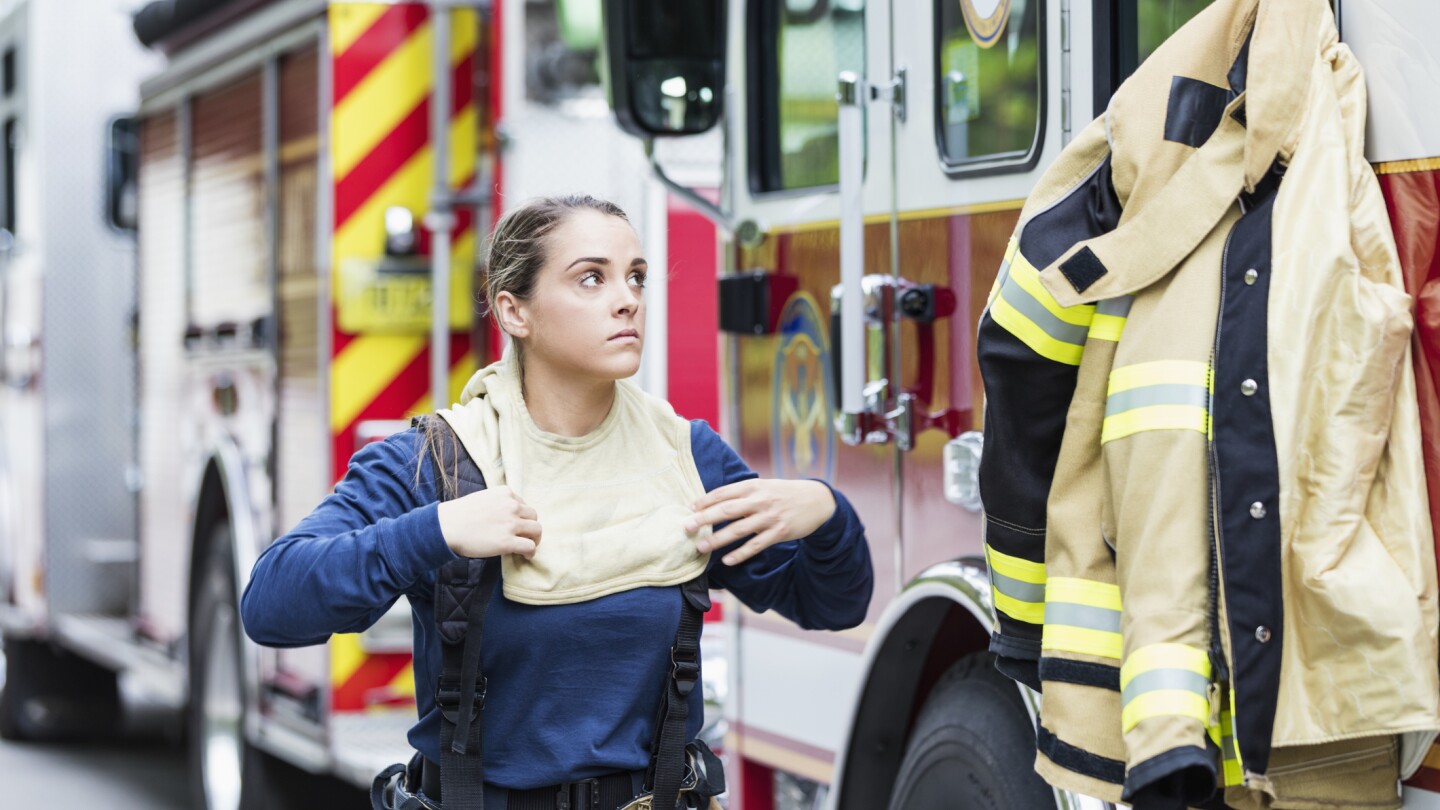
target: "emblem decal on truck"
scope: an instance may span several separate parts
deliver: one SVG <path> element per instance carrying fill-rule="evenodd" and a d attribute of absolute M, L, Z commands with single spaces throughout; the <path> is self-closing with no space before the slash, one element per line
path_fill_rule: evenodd
<path fill-rule="evenodd" d="M 774 369 L 772 416 L 772 460 L 775 476 L 783 478 L 817 478 L 829 481 L 833 478 L 834 456 L 834 433 L 829 426 L 832 412 L 832 371 L 827 338 L 816 299 L 801 291 L 790 298 L 781 313 Z"/>

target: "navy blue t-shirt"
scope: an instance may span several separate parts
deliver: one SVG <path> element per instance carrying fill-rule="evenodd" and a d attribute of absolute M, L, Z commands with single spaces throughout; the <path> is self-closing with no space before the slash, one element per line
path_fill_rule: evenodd
<path fill-rule="evenodd" d="M 489 683 L 484 715 L 487 782 L 506 789 L 528 789 L 646 767 L 681 607 L 680 587 L 636 589 L 572 605 L 533 606 L 512 602 L 497 587 L 486 622 L 481 662 Z M 247 634 L 262 646 L 291 647 L 325 643 L 332 633 L 360 633 L 380 618 L 401 594 L 407 596 L 413 611 L 417 721 L 408 734 L 411 745 L 438 762 L 439 716 L 432 691 L 442 665 L 432 602 L 437 568 L 455 558 L 441 534 L 431 464 L 420 464 L 420 434 L 413 428 L 364 447 L 353 456 L 345 477 L 314 511 L 260 554 L 242 598 L 242 617 Z M 710 587 L 727 589 L 755 611 L 774 610 L 806 629 L 842 629 L 858 625 L 866 614 L 874 579 L 862 523 L 843 496 L 835 491 L 836 513 L 808 538 L 774 545 L 734 568 L 720 563 L 723 550 L 711 555 Z M 706 491 L 757 476 L 704 421 L 693 421 L 692 453 Z M 689 735 L 697 735 L 703 718 L 702 693 L 697 689 L 690 694 Z"/>

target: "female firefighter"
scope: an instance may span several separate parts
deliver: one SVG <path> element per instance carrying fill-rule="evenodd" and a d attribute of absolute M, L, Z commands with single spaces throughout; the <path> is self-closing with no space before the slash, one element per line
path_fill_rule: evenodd
<path fill-rule="evenodd" d="M 311 645 L 370 627 L 403 593 L 413 607 L 417 721 L 407 736 L 417 756 L 377 778 L 376 805 L 460 809 L 483 802 L 486 810 L 647 807 L 678 795 L 680 806 L 704 806 L 723 783 L 713 756 L 696 741 L 703 710 L 695 648 L 707 588 L 725 588 L 756 611 L 774 610 L 807 629 L 844 629 L 863 621 L 874 578 L 862 523 L 843 496 L 820 481 L 760 479 L 704 421 L 683 421 L 665 404 L 626 381 L 639 367 L 645 332 L 645 264 L 638 236 L 619 207 L 584 195 L 532 201 L 498 222 L 488 250 L 485 292 L 490 313 L 512 340 L 505 359 L 475 374 L 458 404 L 357 452 L 333 494 L 260 556 L 242 599 L 243 626 L 255 642 L 271 646 Z"/>

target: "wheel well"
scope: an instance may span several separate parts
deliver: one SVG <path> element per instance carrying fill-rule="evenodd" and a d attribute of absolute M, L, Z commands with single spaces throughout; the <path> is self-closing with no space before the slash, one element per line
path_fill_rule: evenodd
<path fill-rule="evenodd" d="M 218 461 L 213 458 L 207 462 L 203 476 L 192 529 L 191 549 L 188 584 L 187 617 L 194 602 L 197 585 L 208 563 L 208 555 L 214 551 L 209 546 L 214 528 L 220 521 L 229 520 L 228 498 Z"/>
<path fill-rule="evenodd" d="M 966 607 L 948 598 L 938 596 L 918 601 L 890 629 L 868 672 L 846 754 L 837 810 L 869 810 L 887 805 L 911 729 L 932 688 L 947 669 L 963 656 L 987 648 L 988 632 Z"/>

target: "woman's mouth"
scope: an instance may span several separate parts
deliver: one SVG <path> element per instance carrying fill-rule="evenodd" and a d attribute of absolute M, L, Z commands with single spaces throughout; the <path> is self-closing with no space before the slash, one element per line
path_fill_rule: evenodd
<path fill-rule="evenodd" d="M 634 329 L 625 329 L 613 335 L 609 338 L 609 342 L 614 342 L 629 343 L 638 342 L 638 332 Z"/>

